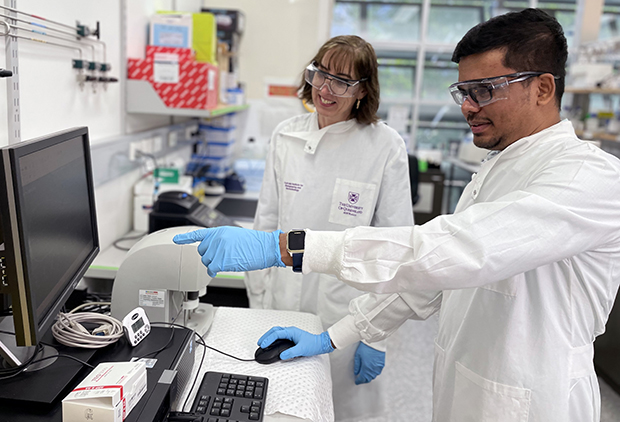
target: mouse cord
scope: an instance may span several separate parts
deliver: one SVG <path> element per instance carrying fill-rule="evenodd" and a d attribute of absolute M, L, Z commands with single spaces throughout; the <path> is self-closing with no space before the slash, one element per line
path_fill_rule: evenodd
<path fill-rule="evenodd" d="M 238 360 L 243 361 L 255 361 L 255 359 L 241 359 L 226 353 L 218 350 L 207 345 L 204 339 L 201 335 L 194 331 L 194 334 L 200 339 L 196 342 L 206 348 L 208 348 L 217 352 Z M 184 403 L 181 409 L 183 411 L 186 407 L 188 401 L 191 396 L 191 392 L 194 388 L 200 373 L 200 370 L 203 364 L 206 353 L 203 353 L 200 363 L 193 381 L 188 394 Z M 151 325 L 165 325 L 172 326 L 185 329 L 189 329 L 187 327 L 178 324 L 165 322 L 151 322 Z"/>

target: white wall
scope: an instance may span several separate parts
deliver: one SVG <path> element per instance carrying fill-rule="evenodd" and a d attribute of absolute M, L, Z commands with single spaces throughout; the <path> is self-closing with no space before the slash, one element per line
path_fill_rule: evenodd
<path fill-rule="evenodd" d="M 25 140 L 75 126 L 88 126 L 92 144 L 102 144 L 125 133 L 134 133 L 170 124 L 173 120 L 168 116 L 128 115 L 124 113 L 123 81 L 126 57 L 143 57 L 147 38 L 149 17 L 158 10 L 199 11 L 201 6 L 237 9 L 243 10 L 246 18 L 246 30 L 242 40 L 240 56 L 240 79 L 246 83 L 248 98 L 254 102 L 251 112 L 255 114 L 255 132 L 266 131 L 259 123 L 266 120 L 264 113 L 272 106 L 264 98 L 264 81 L 269 78 L 297 80 L 305 64 L 328 37 L 329 29 L 329 13 L 333 0 L 44 0 L 16 0 L 18 10 L 70 25 L 79 22 L 93 27 L 99 20 L 101 28 L 101 39 L 107 46 L 106 62 L 113 68 L 109 75 L 121 80 L 103 90 L 101 84 L 94 93 L 89 83 L 81 90 L 76 81 L 77 72 L 72 67 L 72 59 L 80 58 L 78 51 L 19 39 L 19 80 L 21 139 Z M 100 186 L 95 191 L 102 244 L 104 248 L 131 229 L 131 187 L 140 175 L 136 170 Z M 8 144 L 7 88 L 5 83 L 0 82 L 0 147 Z M 82 59 L 92 60 L 91 49 L 84 46 Z M 0 48 L 0 67 L 6 67 L 6 52 Z M 97 47 L 95 61 L 103 62 L 102 50 Z M 19 31 L 20 35 L 46 39 L 39 35 Z M 26 16 L 20 15 L 24 20 L 35 20 Z M 127 36 L 123 39 L 123 26 Z"/>
<path fill-rule="evenodd" d="M 266 78 L 298 80 L 306 64 L 314 55 L 318 49 L 329 37 L 330 11 L 334 0 L 203 0 L 203 7 L 221 8 L 242 10 L 246 18 L 246 28 L 241 41 L 240 56 L 240 80 L 246 84 L 248 99 L 264 99 L 264 82 Z"/>

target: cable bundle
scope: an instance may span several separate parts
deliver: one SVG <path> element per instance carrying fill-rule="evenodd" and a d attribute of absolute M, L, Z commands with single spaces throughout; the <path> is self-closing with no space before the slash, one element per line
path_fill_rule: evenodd
<path fill-rule="evenodd" d="M 77 307 L 68 313 L 59 313 L 57 322 L 52 327 L 52 332 L 56 340 L 61 344 L 72 347 L 87 348 L 102 348 L 119 340 L 124 335 L 122 323 L 117 319 L 107 315 L 93 312 L 83 312 L 75 313 L 77 310 L 87 306 L 93 306 L 90 302 Z M 84 323 L 101 324 L 96 328 L 92 332 L 87 330 L 83 325 Z M 97 305 L 105 304 L 100 302 Z"/>

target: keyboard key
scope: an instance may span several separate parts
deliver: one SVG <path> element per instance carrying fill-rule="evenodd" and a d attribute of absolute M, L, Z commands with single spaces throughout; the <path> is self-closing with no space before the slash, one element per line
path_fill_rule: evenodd
<path fill-rule="evenodd" d="M 263 421 L 264 404 L 268 385 L 268 379 L 263 377 L 255 377 L 238 374 L 226 374 L 215 372 L 206 372 L 196 394 L 192 408 L 197 418 L 204 414 L 203 422 L 259 422 Z"/>

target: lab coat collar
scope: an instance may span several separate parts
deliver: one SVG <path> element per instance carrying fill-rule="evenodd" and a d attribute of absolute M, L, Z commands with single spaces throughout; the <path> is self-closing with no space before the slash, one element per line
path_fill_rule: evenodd
<path fill-rule="evenodd" d="M 310 117 L 307 131 L 301 131 L 281 132 L 282 135 L 299 139 L 306 142 L 304 149 L 305 153 L 314 154 L 321 140 L 326 133 L 330 133 L 334 134 L 339 133 L 343 133 L 348 131 L 357 124 L 355 119 L 350 119 L 346 121 L 333 124 L 320 129 L 318 125 L 318 115 L 315 111 Z"/>
<path fill-rule="evenodd" d="M 569 136 L 577 138 L 571 122 L 567 119 L 560 120 L 560 122 L 534 134 L 520 139 L 507 147 L 502 152 L 504 156 L 509 151 L 524 151 L 539 142 L 554 139 L 559 136 L 564 137 Z"/>

